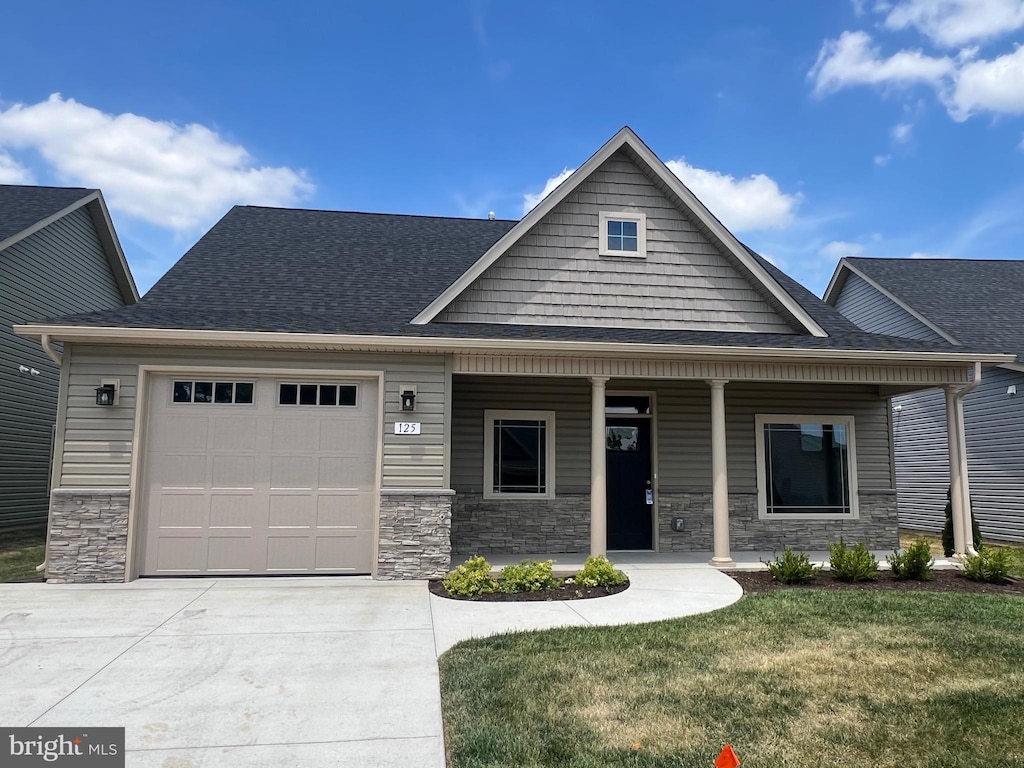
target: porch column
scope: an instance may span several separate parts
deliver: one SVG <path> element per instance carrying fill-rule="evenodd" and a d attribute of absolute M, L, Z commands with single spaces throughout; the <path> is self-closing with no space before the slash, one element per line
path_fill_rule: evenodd
<path fill-rule="evenodd" d="M 709 564 L 720 567 L 727 567 L 735 565 L 730 552 L 729 529 L 728 485 L 724 386 L 728 382 L 724 380 L 708 380 L 711 391 L 712 460 L 712 494 L 714 555 Z"/>
<path fill-rule="evenodd" d="M 966 540 L 964 528 L 963 503 L 963 494 L 960 453 L 959 428 L 955 398 L 957 387 L 948 384 L 945 388 L 945 400 L 947 427 L 947 437 L 950 472 L 951 490 L 950 497 L 952 513 L 952 523 L 955 555 L 962 555 L 966 553 Z"/>
<path fill-rule="evenodd" d="M 606 471 L 605 386 L 608 379 L 604 377 L 592 377 L 591 456 L 591 536 L 590 551 L 591 555 L 602 555 L 606 553 L 607 542 L 606 523 Z"/>
<path fill-rule="evenodd" d="M 969 554 L 975 554 L 973 532 L 973 512 L 970 495 L 969 475 L 964 413 L 963 398 L 956 399 L 956 409 L 958 444 L 959 449 L 963 523 L 965 547 L 965 552 Z"/>

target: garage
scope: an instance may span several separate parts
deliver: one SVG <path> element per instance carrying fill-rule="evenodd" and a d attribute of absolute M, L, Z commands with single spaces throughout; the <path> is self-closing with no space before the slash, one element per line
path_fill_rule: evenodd
<path fill-rule="evenodd" d="M 151 375 L 142 472 L 142 504 L 140 530 L 140 575 L 157 576 L 215 574 L 367 574 L 372 569 L 377 498 L 379 384 L 376 380 L 258 377 L 242 374 L 212 374 Z"/>

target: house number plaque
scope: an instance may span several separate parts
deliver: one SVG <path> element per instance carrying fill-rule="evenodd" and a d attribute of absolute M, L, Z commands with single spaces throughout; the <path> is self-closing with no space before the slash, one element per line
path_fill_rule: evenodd
<path fill-rule="evenodd" d="M 417 435 L 421 434 L 421 423 L 396 422 L 394 434 L 399 435 Z"/>

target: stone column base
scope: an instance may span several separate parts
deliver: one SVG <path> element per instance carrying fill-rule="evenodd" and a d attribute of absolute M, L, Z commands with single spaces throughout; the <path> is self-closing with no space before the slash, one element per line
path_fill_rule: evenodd
<path fill-rule="evenodd" d="M 376 578 L 384 580 L 437 578 L 447 573 L 451 564 L 451 512 L 455 492 L 451 490 L 394 490 L 386 489 L 381 491 L 377 567 Z"/>
<path fill-rule="evenodd" d="M 48 583 L 86 583 L 123 582 L 125 578 L 129 502 L 130 494 L 128 490 L 55 489 L 51 495 L 46 575 Z"/>

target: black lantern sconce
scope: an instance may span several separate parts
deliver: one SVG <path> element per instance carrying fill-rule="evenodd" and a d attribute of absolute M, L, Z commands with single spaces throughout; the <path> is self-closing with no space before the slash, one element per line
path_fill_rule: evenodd
<path fill-rule="evenodd" d="M 113 406 L 118 404 L 119 396 L 119 380 L 111 379 L 101 380 L 101 385 L 95 389 L 96 397 L 96 405 L 101 406 Z"/>
<path fill-rule="evenodd" d="M 401 398 L 401 407 L 403 411 L 411 411 L 415 410 L 415 403 L 417 394 L 415 386 L 405 385 L 400 386 Z"/>

